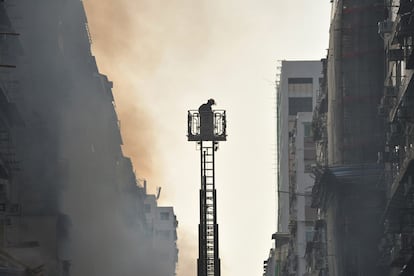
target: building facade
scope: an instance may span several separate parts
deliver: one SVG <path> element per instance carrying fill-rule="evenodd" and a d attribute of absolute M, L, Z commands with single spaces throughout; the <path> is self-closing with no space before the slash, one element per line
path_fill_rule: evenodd
<path fill-rule="evenodd" d="M 297 141 L 301 134 L 300 124 L 310 122 L 308 114 L 299 112 L 291 123 L 278 123 L 279 143 L 283 149 L 279 151 L 279 194 L 286 191 L 288 196 L 279 196 L 279 232 L 274 235 L 276 245 L 267 262 L 271 261 L 277 265 L 277 256 L 282 256 L 280 275 L 345 276 L 352 275 L 381 276 L 414 275 L 414 214 L 413 210 L 414 188 L 412 183 L 413 171 L 413 146 L 414 88 L 413 84 L 414 62 L 413 47 L 414 31 L 414 2 L 410 0 L 367 0 L 363 1 L 343 0 L 333 0 L 332 7 L 329 46 L 327 58 L 322 60 L 322 77 L 320 81 L 320 90 L 311 118 L 312 134 L 315 145 L 315 166 L 311 166 L 315 184 L 298 188 L 306 182 L 297 175 L 302 143 Z M 301 193 L 305 193 L 304 200 L 306 206 L 308 187 L 312 187 L 310 205 L 314 208 L 312 229 L 307 239 L 298 240 L 301 216 L 297 209 L 302 204 L 299 199 Z M 279 115 L 290 108 L 290 103 L 279 94 Z M 305 271 L 300 263 L 302 256 L 301 241 L 305 241 Z M 283 79 L 283 64 L 281 84 Z"/>
<path fill-rule="evenodd" d="M 174 213 L 173 207 L 158 206 L 157 201 L 157 197 L 154 195 L 147 195 L 144 202 L 145 214 L 147 225 L 152 242 L 152 245 L 155 252 L 156 263 L 162 267 L 162 275 L 168 276 L 175 275 L 176 267 L 178 260 L 177 233 L 178 222 L 175 214 Z"/>
<path fill-rule="evenodd" d="M 312 166 L 315 161 L 315 150 L 312 133 L 312 112 L 319 94 L 319 83 L 321 78 L 322 66 L 321 61 L 282 61 L 280 79 L 277 92 L 278 104 L 278 181 L 278 231 L 275 235 L 277 247 L 273 248 L 280 262 L 279 275 L 304 275 L 306 267 L 305 254 L 307 241 L 313 232 L 313 222 L 315 218 L 315 211 L 310 208 L 310 199 L 313 182 L 311 176 Z M 282 242 L 289 236 L 289 243 Z M 282 256 L 287 258 L 282 260 Z"/>
<path fill-rule="evenodd" d="M 383 93 L 379 112 L 383 116 L 385 129 L 385 145 L 381 155 L 381 160 L 384 165 L 384 179 L 387 202 L 383 217 L 384 232 L 380 244 L 381 257 L 380 262 L 384 270 L 390 271 L 388 275 L 414 275 L 414 223 L 413 202 L 414 190 L 412 179 L 414 173 L 413 168 L 413 139 L 414 95 L 413 78 L 414 68 L 413 39 L 414 35 L 412 18 L 414 14 L 414 5 L 412 1 L 387 0 L 384 17 L 378 23 L 378 33 L 383 39 L 386 56 L 385 63 L 385 77 Z"/>
<path fill-rule="evenodd" d="M 144 208 L 147 195 L 143 186 L 137 180 L 131 161 L 122 152 L 122 139 L 112 91 L 112 82 L 104 75 L 99 72 L 95 58 L 91 52 L 91 42 L 85 10 L 81 0 L 58 1 L 50 0 L 34 1 L 18 0 L 14 1 L 0 1 L 0 233 L 0 275 L 49 276 L 92 275 L 125 275 L 174 276 L 177 256 L 175 244 L 176 234 L 172 231 L 170 239 L 158 240 L 158 246 L 154 245 Z M 173 209 L 161 209 L 159 214 L 168 213 L 168 220 L 156 222 L 159 231 L 175 230 L 177 225 Z M 174 251 L 173 258 L 160 253 L 154 248 L 165 246 Z M 168 273 L 163 267 L 159 264 L 170 263 Z"/>
<path fill-rule="evenodd" d="M 293 161 L 295 157 L 292 153 L 292 146 L 291 146 L 293 131 L 295 127 L 298 112 L 307 112 L 311 113 L 316 103 L 317 96 L 319 92 L 319 81 L 321 77 L 322 66 L 320 61 L 282 61 L 280 79 L 277 91 L 277 102 L 278 156 L 278 230 L 279 232 L 289 232 L 289 189 L 293 172 Z"/>
<path fill-rule="evenodd" d="M 315 184 L 312 191 L 312 206 L 317 209 L 318 218 L 313 239 L 307 246 L 307 272 L 311 275 L 386 275 L 387 270 L 380 266 L 378 246 L 383 232 L 381 218 L 384 208 L 384 166 L 380 158 L 384 142 L 384 128 L 378 110 L 383 90 L 384 59 L 383 42 L 378 33 L 377 23 L 381 20 L 387 7 L 383 1 L 368 0 L 364 1 L 338 1 L 333 1 L 328 56 L 324 63 L 323 94 L 314 113 L 313 122 L 318 161 L 314 171 L 315 177 Z"/>

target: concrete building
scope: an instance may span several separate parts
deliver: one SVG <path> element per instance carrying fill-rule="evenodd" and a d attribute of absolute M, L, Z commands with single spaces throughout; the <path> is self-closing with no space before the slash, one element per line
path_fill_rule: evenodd
<path fill-rule="evenodd" d="M 174 276 L 175 264 L 170 266 L 168 275 L 157 263 L 172 263 L 171 258 L 157 253 L 154 248 L 152 238 L 148 238 L 149 228 L 144 211 L 145 190 L 137 180 L 130 159 L 124 156 L 121 146 L 122 140 L 112 92 L 112 82 L 104 75 L 99 72 L 95 58 L 91 52 L 91 39 L 88 29 L 87 20 L 82 1 L 76 0 L 59 1 L 49 0 L 39 1 L 18 0 L 14 1 L 0 1 L 0 214 L 0 275 L 40 275 L 44 276 L 95 275 L 135 275 Z M 158 223 L 161 231 L 167 231 L 167 224 L 176 227 L 172 209 L 159 211 L 169 214 L 168 224 Z M 175 232 L 171 232 L 171 239 L 159 240 L 158 247 L 175 244 Z"/>
<path fill-rule="evenodd" d="M 327 167 L 328 165 L 327 149 L 328 145 L 327 124 L 327 60 L 322 58 L 322 72 L 323 76 L 320 83 L 320 91 L 316 106 L 313 113 L 312 126 L 312 132 L 316 153 L 316 164 L 320 167 Z M 314 223 L 313 236 L 311 240 L 307 241 L 305 257 L 306 261 L 306 273 L 310 276 L 325 276 L 329 275 L 327 262 L 328 258 L 327 254 L 326 225 L 325 221 L 321 215 L 321 213 L 317 213 L 317 217 Z M 311 202 L 311 207 L 315 207 L 313 202 Z M 312 194 L 316 191 L 312 187 Z M 315 173 L 315 168 L 312 172 Z"/>
<path fill-rule="evenodd" d="M 175 275 L 176 267 L 178 260 L 177 233 L 178 222 L 175 214 L 174 213 L 173 207 L 168 207 L 158 206 L 157 201 L 157 197 L 154 195 L 147 195 L 144 201 L 144 208 L 147 225 L 152 242 L 152 245 L 155 252 L 156 264 L 162 267 L 162 275 L 169 276 Z"/>
<path fill-rule="evenodd" d="M 287 246 L 290 240 L 290 234 L 286 233 L 282 234 L 283 233 L 274 233 L 272 236 L 272 240 L 274 240 L 274 247 L 270 251 L 268 259 L 264 261 L 264 272 L 266 276 L 268 275 L 275 276 L 285 275 L 284 268 L 286 265 L 286 261 L 288 257 L 289 251 L 289 247 Z"/>
<path fill-rule="evenodd" d="M 398 275 L 414 275 L 414 269 L 414 214 L 413 210 L 414 188 L 412 180 L 414 173 L 414 139 L 413 132 L 414 126 L 413 122 L 414 114 L 414 82 L 413 25 L 414 5 L 413 1 L 387 0 L 385 14 L 378 23 L 378 35 L 383 38 L 385 54 L 385 77 L 383 93 L 379 110 L 384 119 L 385 131 L 385 145 L 379 156 L 384 165 L 384 178 L 387 203 L 381 222 L 384 226 L 384 233 L 379 246 L 381 253 L 380 263 L 382 268 L 391 276 Z"/>
<path fill-rule="evenodd" d="M 287 250 L 287 260 L 282 261 L 281 273 L 287 273 L 297 275 L 304 275 L 306 267 L 305 255 L 306 243 L 310 238 L 313 232 L 313 222 L 316 218 L 315 213 L 310 207 L 310 199 L 313 182 L 311 175 L 311 169 L 316 157 L 312 133 L 312 111 L 316 103 L 322 71 L 322 63 L 318 61 L 282 61 L 280 80 L 278 88 L 278 172 L 278 230 L 277 235 L 290 235 L 290 242 L 278 248 L 279 253 Z"/>
<path fill-rule="evenodd" d="M 10 234 L 10 230 L 14 227 L 21 212 L 21 206 L 17 200 L 16 194 L 17 176 L 21 170 L 21 163 L 17 161 L 16 152 L 16 130 L 24 125 L 15 101 L 16 96 L 18 96 L 18 88 L 16 68 L 23 53 L 18 34 L 10 19 L 7 3 L 0 2 L 0 234 L 0 275 L 25 275 L 26 270 L 36 272 L 31 268 L 32 263 L 28 263 L 21 260 L 10 254 L 8 248 L 19 247 L 35 248 L 34 252 L 39 253 L 38 247 L 38 241 L 30 240 L 30 237 L 25 237 L 25 241 L 13 239 Z"/>
<path fill-rule="evenodd" d="M 279 179 L 279 195 L 282 188 L 288 188 L 289 197 L 280 200 L 279 229 L 286 229 L 286 216 L 298 220 L 290 224 L 289 236 L 275 232 L 276 245 L 265 265 L 268 272 L 270 262 L 277 265 L 277 255 L 282 256 L 280 275 L 335 276 L 362 275 L 371 276 L 395 276 L 414 275 L 414 214 L 413 210 L 414 188 L 412 181 L 414 173 L 414 131 L 414 88 L 413 83 L 414 69 L 413 38 L 414 2 L 409 0 L 366 1 L 336 0 L 332 2 L 330 37 L 327 59 L 322 60 L 321 88 L 312 117 L 312 135 L 316 145 L 316 165 L 312 169 L 315 179 L 312 191 L 311 206 L 315 208 L 313 230 L 306 242 L 304 274 L 300 262 L 301 241 L 298 237 L 302 215 L 295 208 L 302 206 L 298 191 L 303 191 L 306 205 L 307 184 L 300 188 L 301 183 L 307 183 L 296 173 L 300 167 L 297 162 L 302 159 L 301 144 L 296 141 L 301 135 L 300 123 L 309 123 L 309 114 L 298 112 L 291 128 L 279 125 L 279 133 L 288 132 L 289 138 L 279 137 L 279 143 L 286 152 L 279 151 L 280 174 Z M 279 114 L 283 114 L 283 105 L 290 107 L 286 100 L 279 108 Z M 290 170 L 289 181 L 282 174 Z M 290 211 L 286 212 L 286 206 L 290 206 Z"/>
<path fill-rule="evenodd" d="M 335 0 L 333 1 L 328 55 L 324 68 L 324 81 L 326 90 L 314 114 L 314 131 L 318 152 L 318 165 L 315 169 L 315 184 L 312 191 L 312 206 L 318 209 L 318 223 L 315 227 L 315 235 L 307 250 L 308 275 L 333 275 L 337 276 L 358 275 L 386 275 L 386 271 L 378 265 L 379 259 L 378 247 L 383 230 L 380 222 L 384 205 L 383 174 L 384 168 L 379 157 L 384 145 L 384 134 L 382 121 L 378 114 L 378 109 L 383 89 L 383 69 L 384 59 L 383 42 L 377 32 L 377 22 L 381 21 L 388 6 L 379 0 L 353 1 Z"/>
<path fill-rule="evenodd" d="M 273 276 L 278 275 L 277 272 L 278 274 L 277 268 L 276 253 L 274 248 L 271 248 L 269 253 L 269 257 L 263 262 L 263 267 L 264 273 L 263 271 L 263 276 Z"/>
<path fill-rule="evenodd" d="M 280 79 L 277 91 L 277 97 L 278 99 L 277 106 L 278 152 L 278 224 L 278 232 L 289 232 L 289 188 L 290 179 L 293 175 L 292 165 L 293 157 L 289 152 L 291 139 L 289 138 L 295 125 L 298 112 L 312 112 L 315 105 L 319 89 L 319 81 L 321 77 L 322 66 L 320 61 L 282 61 Z"/>
<path fill-rule="evenodd" d="M 291 183 L 292 187 L 290 197 L 291 236 L 295 241 L 291 248 L 291 255 L 298 259 L 294 261 L 295 267 L 296 275 L 304 275 L 306 268 L 305 254 L 306 250 L 306 244 L 313 238 L 314 226 L 314 222 L 316 219 L 316 214 L 315 210 L 311 208 L 311 194 L 314 180 L 311 176 L 312 168 L 315 162 L 315 146 L 313 140 L 311 123 L 312 119 L 312 113 L 308 112 L 298 112 L 296 122 L 292 138 L 292 148 L 294 152 L 294 164 L 293 169 L 295 172 L 295 183 Z"/>

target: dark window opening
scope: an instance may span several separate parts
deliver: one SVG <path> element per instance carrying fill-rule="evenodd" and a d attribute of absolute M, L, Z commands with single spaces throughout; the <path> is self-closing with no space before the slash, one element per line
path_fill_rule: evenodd
<path fill-rule="evenodd" d="M 310 84 L 308 83 L 312 84 L 313 83 L 313 79 L 311 78 L 288 78 L 288 84 Z"/>
<path fill-rule="evenodd" d="M 161 212 L 160 215 L 160 219 L 163 220 L 169 220 L 169 213 L 167 212 Z"/>
<path fill-rule="evenodd" d="M 289 98 L 289 107 L 288 105 L 289 111 L 289 115 L 293 115 L 293 116 L 297 115 L 298 112 L 312 112 L 312 98 L 310 97 L 296 97 L 294 98 Z"/>

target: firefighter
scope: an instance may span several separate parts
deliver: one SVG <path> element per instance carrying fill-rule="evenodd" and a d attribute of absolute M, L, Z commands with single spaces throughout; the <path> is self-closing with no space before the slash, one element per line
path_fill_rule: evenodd
<path fill-rule="evenodd" d="M 200 106 L 198 110 L 200 115 L 200 133 L 202 140 L 213 140 L 214 134 L 214 117 L 212 109 L 212 105 L 215 105 L 215 100 L 213 99 L 209 99 L 208 101 Z"/>

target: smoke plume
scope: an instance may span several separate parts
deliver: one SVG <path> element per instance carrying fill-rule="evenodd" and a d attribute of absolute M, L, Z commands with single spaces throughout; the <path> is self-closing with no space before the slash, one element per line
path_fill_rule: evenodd
<path fill-rule="evenodd" d="M 121 130 L 124 143 L 124 151 L 127 156 L 131 157 L 138 176 L 149 179 L 149 185 L 164 185 L 162 160 L 158 151 L 158 140 L 167 138 L 157 136 L 157 128 L 161 127 L 155 117 L 162 112 L 144 100 L 153 97 L 152 103 L 164 100 L 168 102 L 168 96 L 153 87 L 148 81 L 155 76 L 165 60 L 171 52 L 179 59 L 185 60 L 188 65 L 196 66 L 198 59 L 204 55 L 208 46 L 209 32 L 209 23 L 204 1 L 196 1 L 188 0 L 180 1 L 142 0 L 138 1 L 120 0 L 116 1 L 108 0 L 89 0 L 84 2 L 88 17 L 93 43 L 93 51 L 96 56 L 101 71 L 109 76 L 114 82 L 114 94 L 117 106 L 117 112 L 121 121 Z M 196 238 L 188 239 L 184 231 L 180 231 L 178 244 L 180 248 L 178 271 L 180 276 L 193 274 L 196 270 L 194 257 L 196 250 Z"/>

